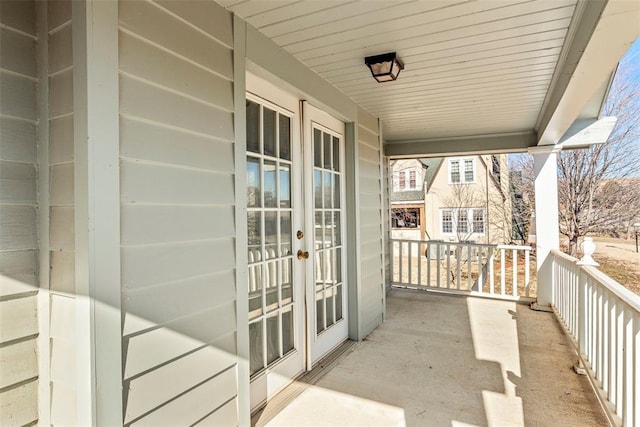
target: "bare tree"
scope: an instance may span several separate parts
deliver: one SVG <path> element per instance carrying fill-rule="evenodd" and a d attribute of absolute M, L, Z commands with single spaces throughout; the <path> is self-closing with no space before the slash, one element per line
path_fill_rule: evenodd
<path fill-rule="evenodd" d="M 624 183 L 630 178 L 638 176 L 640 169 L 640 87 L 630 75 L 638 70 L 621 67 L 613 83 L 604 111 L 604 116 L 616 116 L 618 121 L 614 130 L 607 143 L 584 150 L 564 151 L 560 153 L 558 160 L 558 184 L 560 215 L 560 232 L 569 239 L 569 254 L 577 255 L 578 239 L 588 233 L 605 230 L 614 222 L 623 223 L 632 207 L 610 202 L 619 194 L 616 190 L 629 189 Z M 605 185 L 606 180 L 614 180 L 616 188 Z M 632 199 L 634 192 L 629 192 Z"/>
<path fill-rule="evenodd" d="M 514 234 L 520 240 L 526 243 L 532 230 L 532 216 L 535 209 L 534 163 L 531 155 L 524 153 L 510 156 L 510 172 L 511 176 L 510 183 L 511 186 L 510 191 L 512 197 Z"/>

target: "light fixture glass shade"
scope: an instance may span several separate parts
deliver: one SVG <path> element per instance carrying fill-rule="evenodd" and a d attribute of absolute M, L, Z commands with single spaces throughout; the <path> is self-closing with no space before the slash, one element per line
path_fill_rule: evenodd
<path fill-rule="evenodd" d="M 395 81 L 399 73 L 404 67 L 403 63 L 397 57 L 396 52 L 366 57 L 365 59 L 365 63 L 369 68 L 374 78 L 379 82 Z"/>

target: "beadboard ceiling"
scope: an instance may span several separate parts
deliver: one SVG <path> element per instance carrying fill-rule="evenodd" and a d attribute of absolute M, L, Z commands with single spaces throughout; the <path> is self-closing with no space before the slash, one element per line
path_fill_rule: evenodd
<path fill-rule="evenodd" d="M 520 1 L 516 0 L 375 0 L 353 1 L 325 0 L 218 0 L 221 4 L 238 15 L 374 115 L 383 119 L 385 139 L 392 141 L 525 131 L 534 130 L 575 11 L 577 0 Z M 397 81 L 380 84 L 374 81 L 363 61 L 364 56 L 396 51 L 406 65 Z"/>

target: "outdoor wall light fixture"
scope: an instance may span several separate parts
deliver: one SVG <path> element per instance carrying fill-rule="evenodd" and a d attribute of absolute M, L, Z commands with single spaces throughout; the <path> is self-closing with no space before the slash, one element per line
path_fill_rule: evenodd
<path fill-rule="evenodd" d="M 404 70 L 404 65 L 401 60 L 397 56 L 395 52 L 378 55 L 365 57 L 365 63 L 369 68 L 375 80 L 381 83 L 396 80 L 401 70 Z"/>

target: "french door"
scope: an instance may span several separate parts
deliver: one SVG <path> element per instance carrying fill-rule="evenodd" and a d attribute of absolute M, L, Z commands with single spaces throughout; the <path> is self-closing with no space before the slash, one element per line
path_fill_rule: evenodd
<path fill-rule="evenodd" d="M 306 271 L 306 293 L 308 329 L 307 334 L 307 365 L 310 370 L 315 362 L 346 339 L 348 335 L 347 308 L 347 296 L 344 270 L 346 253 L 344 243 L 344 137 L 344 123 L 308 104 L 303 103 L 305 153 L 306 211 L 306 228 L 313 231 L 313 263 L 308 263 Z"/>
<path fill-rule="evenodd" d="M 246 119 L 247 125 L 247 209 L 249 321 L 251 391 L 251 407 L 255 408 L 283 387 L 347 337 L 346 302 L 343 267 L 344 248 L 343 225 L 344 218 L 343 163 L 344 124 L 282 92 L 267 82 L 249 74 L 247 81 Z M 303 130 L 299 129 L 301 113 L 304 117 Z"/>

